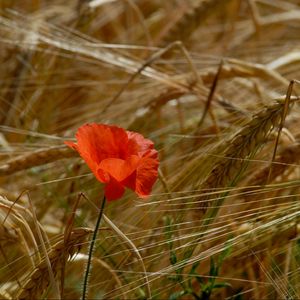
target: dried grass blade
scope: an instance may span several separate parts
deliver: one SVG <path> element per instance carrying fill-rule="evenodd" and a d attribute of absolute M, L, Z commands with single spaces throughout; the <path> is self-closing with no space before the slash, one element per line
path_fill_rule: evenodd
<path fill-rule="evenodd" d="M 216 74 L 213 80 L 211 88 L 208 96 L 206 102 L 204 110 L 202 115 L 197 126 L 197 130 L 200 128 L 210 108 L 217 85 L 219 78 L 220 78 L 223 66 L 223 60 L 221 60 Z"/>
<path fill-rule="evenodd" d="M 64 245 L 67 246 L 73 229 L 75 216 L 81 197 L 84 194 L 80 193 L 77 198 L 73 206 L 70 217 L 68 218 L 64 233 Z M 63 251 L 61 265 L 62 263 L 61 272 L 61 278 L 60 293 L 62 300 L 64 296 L 64 290 L 65 270 L 65 266 L 67 258 L 66 255 L 66 250 L 64 247 Z"/>
<path fill-rule="evenodd" d="M 280 137 L 284 124 L 286 117 L 288 113 L 289 106 L 291 99 L 293 88 L 295 81 L 291 81 L 288 88 L 285 101 L 284 103 L 284 107 L 282 111 L 282 114 L 280 123 L 276 139 L 273 153 L 270 166 L 269 172 L 266 183 L 268 184 L 271 177 L 272 169 L 273 164 L 272 164 L 275 160 L 277 150 Z"/>

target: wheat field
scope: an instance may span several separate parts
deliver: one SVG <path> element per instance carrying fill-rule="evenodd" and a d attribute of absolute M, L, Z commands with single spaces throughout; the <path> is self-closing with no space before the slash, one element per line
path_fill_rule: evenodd
<path fill-rule="evenodd" d="M 106 205 L 96 241 L 89 284 L 88 299 L 202 299 L 300 299 L 300 145 L 300 109 L 299 105 L 300 75 L 300 0 L 113 0 L 0 0 L 0 222 L 0 299 L 80 299 L 88 249 L 103 196 L 103 188 L 78 154 L 64 144 L 64 140 L 73 140 L 76 131 L 82 124 L 94 122 L 115 125 L 140 133 L 154 142 L 159 154 L 160 165 L 158 179 L 148 200 L 140 199 L 129 189 L 121 199 Z"/>

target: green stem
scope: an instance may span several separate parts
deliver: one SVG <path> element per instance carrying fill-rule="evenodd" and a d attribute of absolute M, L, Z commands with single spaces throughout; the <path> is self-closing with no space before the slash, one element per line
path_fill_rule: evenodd
<path fill-rule="evenodd" d="M 88 259 L 86 267 L 85 275 L 84 279 L 82 296 L 82 300 L 85 300 L 87 295 L 88 283 L 89 279 L 89 275 L 91 267 L 91 262 L 93 254 L 93 250 L 100 224 L 106 200 L 105 196 L 104 196 L 97 220 L 93 234 L 89 250 Z"/>

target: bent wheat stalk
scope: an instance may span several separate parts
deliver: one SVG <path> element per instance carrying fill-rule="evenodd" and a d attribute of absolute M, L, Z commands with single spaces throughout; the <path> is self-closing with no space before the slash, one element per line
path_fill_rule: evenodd
<path fill-rule="evenodd" d="M 48 253 L 48 255 L 53 272 L 56 277 L 61 266 L 62 259 L 64 254 L 66 253 L 69 255 L 70 259 L 75 253 L 80 251 L 82 243 L 84 242 L 86 238 L 92 231 L 90 228 L 74 228 L 68 240 L 68 243 L 65 245 L 63 236 L 60 241 L 56 243 Z M 17 295 L 17 299 L 36 299 L 40 297 L 48 286 L 50 282 L 49 275 L 47 271 L 47 266 L 45 257 L 37 266 L 23 286 L 20 290 Z"/>

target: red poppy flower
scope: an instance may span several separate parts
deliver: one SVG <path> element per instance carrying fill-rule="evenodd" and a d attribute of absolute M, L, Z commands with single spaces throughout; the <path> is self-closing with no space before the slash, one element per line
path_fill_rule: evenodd
<path fill-rule="evenodd" d="M 144 198 L 149 195 L 158 175 L 158 154 L 152 141 L 144 138 L 141 134 L 124 130 L 116 126 L 92 123 L 81 126 L 76 133 L 77 144 L 69 141 L 64 142 L 69 146 L 79 152 L 80 156 L 83 158 L 98 180 L 105 184 L 105 195 L 108 201 L 120 198 L 124 193 L 126 187 L 131 189 L 136 192 L 139 197 Z"/>

